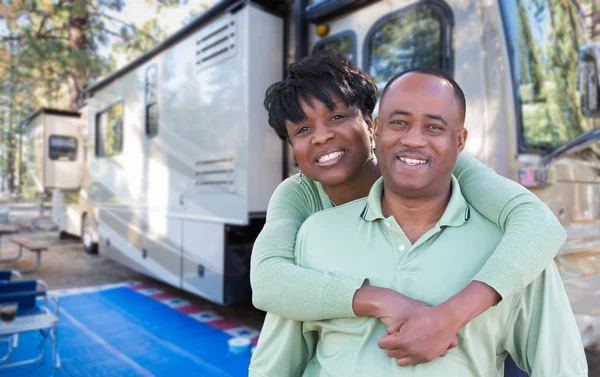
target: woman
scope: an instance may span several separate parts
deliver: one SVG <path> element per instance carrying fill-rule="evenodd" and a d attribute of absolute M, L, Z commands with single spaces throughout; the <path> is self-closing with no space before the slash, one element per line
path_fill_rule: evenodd
<path fill-rule="evenodd" d="M 335 276 L 302 268 L 293 264 L 295 236 L 303 221 L 314 212 L 367 196 L 371 186 L 380 175 L 372 150 L 372 115 L 377 99 L 377 88 L 368 75 L 345 60 L 327 53 L 304 59 L 292 66 L 288 78 L 269 87 L 264 103 L 269 113 L 269 124 L 281 138 L 291 145 L 302 173 L 283 181 L 272 196 L 267 213 L 267 221 L 255 244 L 252 257 L 251 279 L 254 303 L 257 308 L 297 321 L 318 320 L 359 316 L 375 316 L 387 323 L 418 303 L 389 290 L 369 286 L 366 278 Z M 565 232 L 551 212 L 535 196 L 519 185 L 494 173 L 472 157 L 461 155 L 454 171 L 465 197 L 473 207 L 506 232 L 493 255 L 470 285 L 445 303 L 451 314 L 432 308 L 430 319 L 438 326 L 421 328 L 420 334 L 434 345 L 435 356 L 442 356 L 451 344 L 458 329 L 504 297 L 520 291 L 536 277 L 549 264 L 566 238 Z M 430 355 L 405 350 L 398 362 L 403 366 L 425 361 Z M 398 353 L 388 349 L 390 356 L 397 357 Z M 262 333 L 262 338 L 277 335 Z"/>

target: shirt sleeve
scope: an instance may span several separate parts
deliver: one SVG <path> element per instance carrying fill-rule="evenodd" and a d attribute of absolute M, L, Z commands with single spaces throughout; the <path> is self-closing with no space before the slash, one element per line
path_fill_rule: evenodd
<path fill-rule="evenodd" d="M 514 360 L 517 365 L 532 377 L 588 377 L 588 368 L 586 358 L 580 334 L 558 271 L 555 265 L 551 263 L 538 279 L 525 288 L 520 298 L 516 301 L 511 316 L 508 321 L 503 342 L 504 347 Z"/>
<path fill-rule="evenodd" d="M 249 377 L 298 377 L 302 375 L 307 364 L 314 354 L 314 348 L 316 344 L 312 339 L 304 336 L 301 322 L 288 319 L 267 313 L 256 349 L 253 354 L 249 369 Z"/>
<path fill-rule="evenodd" d="M 250 276 L 253 293 L 253 305 L 260 309 L 286 318 L 303 321 L 353 317 L 352 303 L 355 292 L 363 285 L 366 279 L 324 273 L 300 267 L 294 264 L 294 251 L 296 236 L 303 222 L 312 214 L 320 209 L 320 200 L 318 192 L 309 180 L 304 180 L 302 184 L 298 184 L 298 176 L 289 178 L 280 184 L 272 196 L 268 208 L 265 226 L 255 241 L 251 258 L 251 271 Z"/>
<path fill-rule="evenodd" d="M 462 193 L 470 204 L 485 217 L 499 226 L 505 233 L 493 254 L 474 279 L 493 287 L 503 298 L 521 291 L 538 276 L 553 259 L 566 239 L 566 232 L 549 208 L 532 193 L 517 183 L 499 175 L 473 157 L 462 153 L 458 158 L 454 173 L 460 185 Z"/>

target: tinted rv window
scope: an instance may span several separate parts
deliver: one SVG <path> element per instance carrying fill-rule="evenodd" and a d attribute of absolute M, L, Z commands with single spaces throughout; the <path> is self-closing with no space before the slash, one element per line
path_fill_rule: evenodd
<path fill-rule="evenodd" d="M 107 157 L 117 155 L 122 151 L 123 145 L 123 122 L 124 106 L 122 102 L 118 102 L 106 110 L 96 115 L 96 155 Z"/>
<path fill-rule="evenodd" d="M 381 88 L 395 75 L 407 69 L 416 67 L 427 68 L 435 68 L 450 71 L 447 53 L 446 38 L 448 23 L 444 14 L 439 8 L 429 4 L 416 5 L 384 17 L 381 21 L 377 22 L 369 34 L 365 52 L 365 66 L 377 84 Z"/>
<path fill-rule="evenodd" d="M 346 31 L 321 40 L 315 45 L 313 53 L 315 53 L 326 50 L 342 56 L 352 63 L 356 64 L 356 49 L 355 34 L 351 31 Z"/>
<path fill-rule="evenodd" d="M 157 93 L 157 68 L 156 63 L 147 68 L 145 80 L 146 80 L 145 87 L 145 104 L 146 112 L 145 110 L 146 122 L 146 134 L 150 137 L 156 136 L 158 132 L 158 116 Z"/>
<path fill-rule="evenodd" d="M 49 158 L 52 160 L 58 160 L 75 161 L 77 158 L 77 139 L 74 137 L 52 135 L 49 139 Z"/>
<path fill-rule="evenodd" d="M 580 96 L 577 91 L 578 57 L 580 46 L 585 43 L 585 30 L 578 7 L 574 1 L 554 0 L 540 1 L 526 0 L 500 1 L 502 9 L 508 43 L 515 90 L 521 119 L 521 137 L 522 149 L 548 149 L 559 145 L 577 136 L 593 126 L 582 117 L 579 100 Z"/>

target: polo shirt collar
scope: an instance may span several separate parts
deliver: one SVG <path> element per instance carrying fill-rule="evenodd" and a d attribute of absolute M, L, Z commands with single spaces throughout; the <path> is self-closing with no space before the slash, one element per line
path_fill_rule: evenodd
<path fill-rule="evenodd" d="M 460 187 L 456 178 L 452 174 L 451 179 L 451 197 L 447 207 L 439 221 L 439 226 L 459 226 L 465 223 L 470 218 L 470 209 L 468 204 L 461 191 Z M 373 185 L 371 189 L 365 206 L 360 217 L 367 221 L 374 221 L 378 219 L 386 219 L 382 212 L 381 201 L 384 187 L 383 182 L 383 177 L 380 177 Z"/>

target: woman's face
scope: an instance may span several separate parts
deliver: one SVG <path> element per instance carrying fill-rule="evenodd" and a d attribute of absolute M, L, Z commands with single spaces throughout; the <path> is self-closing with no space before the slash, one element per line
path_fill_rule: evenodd
<path fill-rule="evenodd" d="M 297 123 L 286 122 L 289 139 L 301 171 L 309 178 L 318 181 L 325 186 L 335 186 L 346 182 L 356 176 L 371 157 L 372 122 L 370 117 L 364 114 L 355 106 L 347 107 L 339 97 L 332 95 L 335 107 L 332 111 L 321 101 L 311 96 L 312 107 L 301 99 L 300 103 L 306 117 Z"/>

